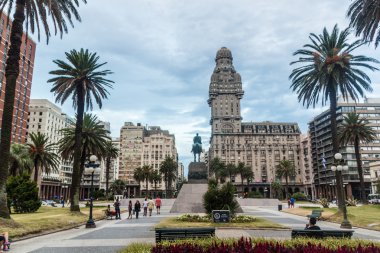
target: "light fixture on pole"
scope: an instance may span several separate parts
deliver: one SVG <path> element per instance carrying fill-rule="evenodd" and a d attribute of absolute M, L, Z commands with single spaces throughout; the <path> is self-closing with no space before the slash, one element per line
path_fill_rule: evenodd
<path fill-rule="evenodd" d="M 347 211 L 345 201 L 345 192 L 343 187 L 344 183 L 343 185 L 342 171 L 348 171 L 349 167 L 345 163 L 345 162 L 341 153 L 336 153 L 334 156 L 334 162 L 330 168 L 335 173 L 336 179 L 336 187 L 338 198 L 338 205 L 343 212 L 343 220 L 341 224 L 341 228 L 346 228 L 351 230 L 352 226 L 348 220 L 347 215 Z"/>
<path fill-rule="evenodd" d="M 85 165 L 86 167 L 86 173 L 91 174 L 91 179 L 90 198 L 90 209 L 89 218 L 86 224 L 86 228 L 94 228 L 96 227 L 95 223 L 93 219 L 93 186 L 94 174 L 97 169 L 100 165 L 101 164 L 97 163 L 96 164 L 97 158 L 95 155 L 91 155 L 89 159 L 89 162 Z"/>

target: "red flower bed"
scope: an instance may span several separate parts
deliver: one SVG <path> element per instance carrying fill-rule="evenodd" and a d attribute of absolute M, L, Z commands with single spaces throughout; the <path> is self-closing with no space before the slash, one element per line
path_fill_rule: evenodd
<path fill-rule="evenodd" d="M 356 247 L 349 247 L 343 246 L 336 249 L 330 249 L 320 245 L 309 243 L 306 245 L 298 245 L 294 247 L 288 247 L 281 243 L 267 242 L 260 242 L 255 244 L 249 239 L 240 238 L 240 240 L 230 245 L 222 242 L 218 244 L 214 243 L 208 247 L 203 247 L 199 245 L 188 243 L 181 243 L 169 245 L 158 245 L 152 248 L 152 253 L 334 253 L 380 253 L 380 247 L 372 245 L 363 247 L 360 244 Z"/>

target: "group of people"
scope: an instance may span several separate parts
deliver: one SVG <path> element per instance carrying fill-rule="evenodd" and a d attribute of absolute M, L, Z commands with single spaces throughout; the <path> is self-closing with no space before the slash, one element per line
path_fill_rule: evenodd
<path fill-rule="evenodd" d="M 288 203 L 288 208 L 294 208 L 295 201 L 296 200 L 292 197 L 287 199 L 289 200 L 287 201 Z"/>
<path fill-rule="evenodd" d="M 156 212 L 159 216 L 162 203 L 162 200 L 158 196 L 153 202 L 153 199 L 151 198 L 146 197 L 143 202 L 142 204 L 143 212 L 143 216 L 152 216 L 152 213 L 155 206 L 156 208 Z M 136 215 L 135 216 L 137 220 L 139 218 L 139 214 L 141 211 L 141 204 L 139 200 L 135 200 L 134 206 L 131 199 L 130 201 L 129 199 L 128 208 L 128 218 L 126 219 L 132 219 L 132 215 Z M 117 198 L 113 206 L 114 206 L 115 210 L 115 219 L 121 219 L 120 202 L 118 198 Z M 108 207 L 107 212 L 109 213 L 113 213 L 111 209 L 109 204 Z"/>

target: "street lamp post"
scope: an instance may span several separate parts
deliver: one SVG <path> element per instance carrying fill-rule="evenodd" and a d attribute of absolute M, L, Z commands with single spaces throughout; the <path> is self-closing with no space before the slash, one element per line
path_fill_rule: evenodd
<path fill-rule="evenodd" d="M 86 172 L 91 174 L 91 179 L 90 198 L 90 209 L 89 218 L 86 224 L 86 228 L 95 228 L 96 226 L 96 225 L 93 219 L 93 185 L 94 173 L 99 166 L 101 164 L 95 163 L 97 161 L 97 157 L 95 155 L 91 155 L 89 159 L 89 161 L 86 165 Z"/>
<path fill-rule="evenodd" d="M 343 171 L 348 171 L 349 167 L 345 163 L 345 162 L 341 153 L 336 153 L 334 156 L 334 162 L 331 167 L 331 171 L 335 172 L 336 180 L 336 186 L 338 199 L 338 203 L 339 209 L 343 211 L 343 220 L 341 224 L 341 228 L 351 229 L 353 227 L 352 226 L 348 220 L 347 215 L 347 211 L 345 201 L 345 192 L 343 186 L 342 170 Z"/>

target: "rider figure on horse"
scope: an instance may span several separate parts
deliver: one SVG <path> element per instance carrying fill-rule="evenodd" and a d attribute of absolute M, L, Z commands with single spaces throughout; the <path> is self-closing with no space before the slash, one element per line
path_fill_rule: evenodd
<path fill-rule="evenodd" d="M 195 137 L 193 139 L 192 151 L 194 154 L 194 162 L 196 162 L 196 156 L 198 153 L 198 162 L 200 162 L 200 155 L 202 152 L 202 142 L 201 138 L 198 134 L 198 132 Z"/>

